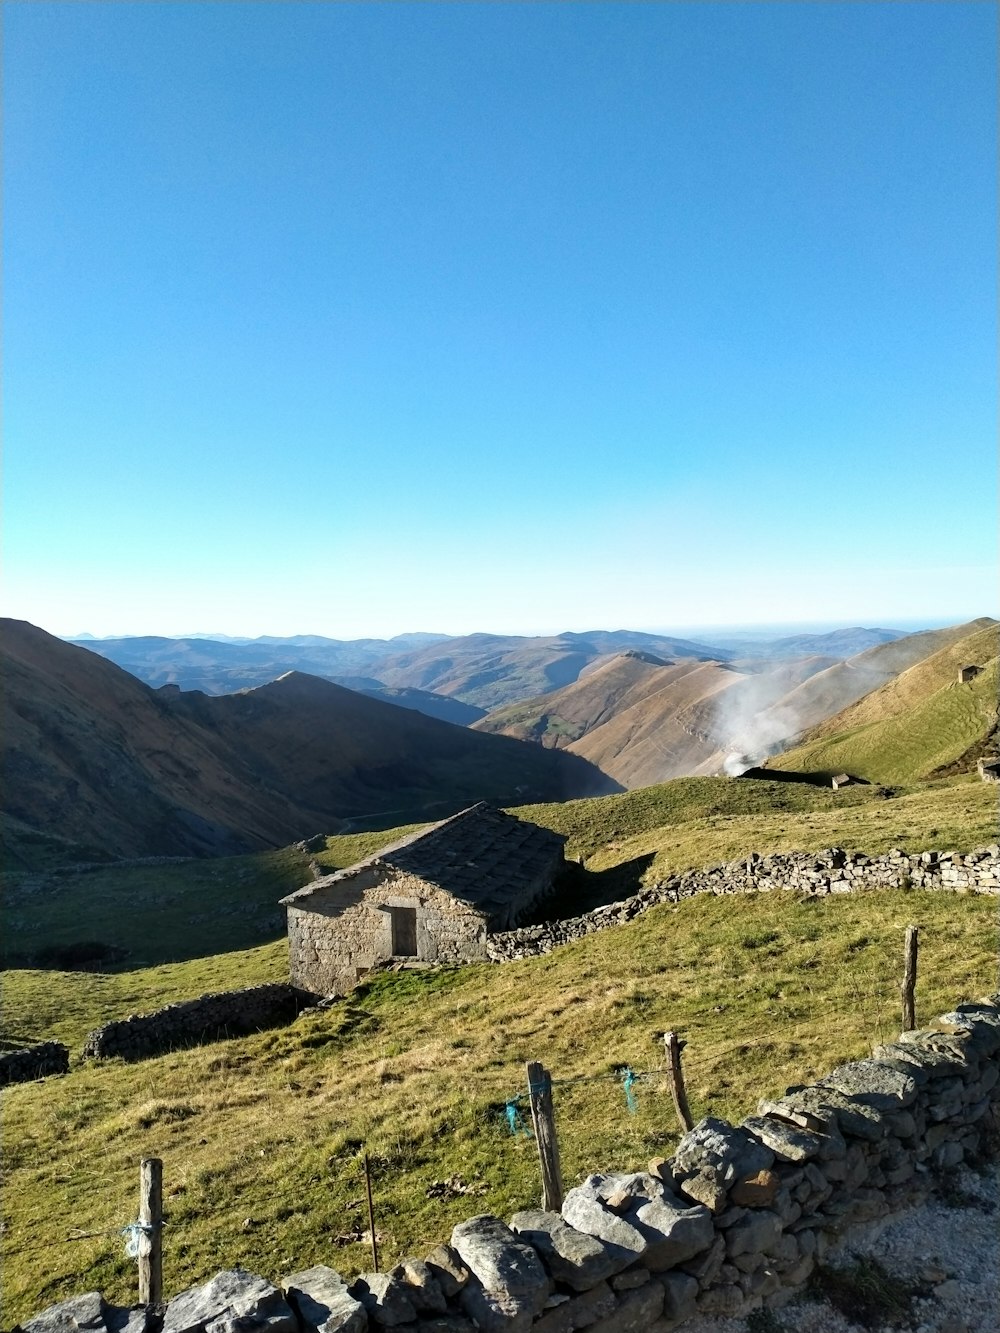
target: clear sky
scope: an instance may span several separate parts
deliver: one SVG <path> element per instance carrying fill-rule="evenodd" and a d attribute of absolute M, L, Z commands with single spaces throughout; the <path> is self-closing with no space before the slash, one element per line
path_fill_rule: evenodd
<path fill-rule="evenodd" d="M 892 624 L 996 614 L 996 4 L 988 3 L 247 3 L 4 3 L 4 611 L 55 632 L 388 635 L 408 630 L 522 632 L 814 621 Z"/>

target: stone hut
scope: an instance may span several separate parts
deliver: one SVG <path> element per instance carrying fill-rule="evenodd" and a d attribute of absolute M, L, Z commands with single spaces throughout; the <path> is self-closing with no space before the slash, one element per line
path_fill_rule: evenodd
<path fill-rule="evenodd" d="M 832 777 L 831 784 L 833 790 L 838 790 L 842 788 L 853 784 L 854 779 L 849 774 L 841 773 Z"/>
<path fill-rule="evenodd" d="M 979 665 L 964 665 L 959 668 L 958 679 L 958 683 L 968 683 L 977 677 L 980 673 L 982 669 Z"/>
<path fill-rule="evenodd" d="M 996 756 L 990 758 L 980 758 L 977 762 L 977 769 L 980 779 L 987 782 L 1000 782 L 1000 757 Z"/>
<path fill-rule="evenodd" d="M 314 881 L 281 900 L 287 909 L 291 981 L 294 986 L 322 995 L 345 994 L 373 967 L 392 960 L 415 963 L 460 962 L 487 960 L 486 936 L 513 928 L 533 904 L 546 895 L 564 866 L 564 837 L 480 803 L 385 848 L 365 860 Z"/>

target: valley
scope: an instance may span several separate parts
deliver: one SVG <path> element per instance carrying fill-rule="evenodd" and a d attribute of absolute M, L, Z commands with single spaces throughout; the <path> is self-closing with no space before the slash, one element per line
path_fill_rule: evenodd
<path fill-rule="evenodd" d="M 687 870 L 780 851 L 973 850 L 996 840 L 997 787 L 978 780 L 973 759 L 995 736 L 996 625 L 976 624 L 863 648 L 854 666 L 817 655 L 778 661 L 667 659 L 635 646 L 588 662 L 576 679 L 464 727 L 423 717 L 304 673 L 231 695 L 152 689 L 96 655 L 15 626 L 6 677 L 17 684 L 14 816 L 5 824 L 3 1036 L 14 1041 L 58 1039 L 75 1051 L 99 1024 L 211 992 L 288 978 L 281 897 L 318 874 L 351 865 L 452 807 L 487 776 L 497 794 L 526 786 L 543 799 L 505 799 L 512 814 L 565 835 L 574 871 L 545 910 L 567 917 Z M 70 1074 L 5 1090 L 4 1307 L 15 1320 L 88 1286 L 127 1302 L 135 1272 L 107 1227 L 132 1213 L 136 1158 L 154 1153 L 165 1160 L 167 1289 L 174 1291 L 236 1261 L 260 1273 L 322 1261 L 351 1276 L 368 1265 L 360 1154 L 371 1158 L 380 1246 L 387 1264 L 428 1249 L 473 1211 L 505 1215 L 536 1200 L 537 1164 L 531 1138 L 510 1133 L 503 1108 L 522 1086 L 524 1060 L 541 1057 L 556 1075 L 560 1147 L 567 1181 L 604 1166 L 630 1171 L 669 1151 L 680 1136 L 662 1073 L 661 1031 L 682 1031 L 693 1115 L 741 1116 L 765 1097 L 866 1052 L 897 1027 L 899 950 L 906 925 L 921 929 L 919 1011 L 926 1015 L 991 988 L 999 939 L 992 896 L 909 889 L 810 899 L 795 893 L 690 898 L 523 961 L 371 973 L 353 993 L 282 1028 L 179 1050 L 136 1063 L 71 1061 Z M 866 695 L 839 708 L 751 777 L 699 772 L 726 758 L 717 697 L 788 698 L 809 687 L 826 708 L 878 677 Z M 196 797 L 237 844 L 235 854 L 204 856 L 205 841 L 150 843 L 144 825 L 154 814 L 171 838 Z M 652 751 L 689 746 L 687 775 L 647 783 Z M 788 781 L 789 774 L 821 775 L 843 766 L 865 780 L 836 791 L 824 780 Z M 634 1114 L 622 1098 L 621 1068 L 642 1071 Z M 548 795 L 559 782 L 580 782 L 570 800 Z M 959 684 L 957 666 L 975 660 L 982 670 Z"/>

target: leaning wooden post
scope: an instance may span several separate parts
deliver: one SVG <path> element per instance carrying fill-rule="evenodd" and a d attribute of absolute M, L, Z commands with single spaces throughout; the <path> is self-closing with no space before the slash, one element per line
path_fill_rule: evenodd
<path fill-rule="evenodd" d="M 915 1017 L 915 989 L 917 976 L 918 928 L 913 925 L 906 927 L 904 947 L 904 974 L 901 986 L 902 1006 L 902 1028 L 904 1032 L 914 1030 L 916 1026 Z"/>
<path fill-rule="evenodd" d="M 363 1161 L 367 1201 L 371 1250 L 372 1250 L 373 1270 L 377 1275 L 379 1271 L 379 1264 L 371 1182 L 369 1158 L 366 1152 Z"/>
<path fill-rule="evenodd" d="M 540 1162 L 542 1185 L 542 1211 L 557 1212 L 562 1208 L 563 1192 L 551 1089 L 551 1078 L 540 1062 L 530 1061 L 526 1065 L 529 1097 L 533 1126 Z"/>
<path fill-rule="evenodd" d="M 139 1303 L 143 1305 L 158 1304 L 162 1298 L 162 1159 L 148 1157 L 140 1162 L 140 1193 L 138 1223 L 146 1230 L 139 1248 L 138 1263 Z"/>
<path fill-rule="evenodd" d="M 663 1037 L 666 1054 L 668 1073 L 674 1105 L 679 1120 L 685 1131 L 691 1130 L 694 1124 L 687 1099 L 681 1062 L 681 1052 L 683 1045 L 675 1032 L 667 1031 Z"/>

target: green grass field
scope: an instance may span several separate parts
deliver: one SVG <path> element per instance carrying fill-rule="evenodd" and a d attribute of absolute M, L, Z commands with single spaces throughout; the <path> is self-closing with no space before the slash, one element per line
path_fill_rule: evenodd
<path fill-rule="evenodd" d="M 896 1032 L 899 959 L 905 925 L 921 926 L 920 1012 L 926 1016 L 994 986 L 997 950 L 996 901 L 973 896 L 896 891 L 845 899 L 803 900 L 794 895 L 691 900 L 522 963 L 381 975 L 326 1011 L 305 1014 L 288 1027 L 136 1063 L 76 1064 L 69 1075 L 4 1092 L 3 1319 L 6 1326 L 63 1297 L 96 1286 L 121 1303 L 135 1299 L 135 1271 L 114 1234 L 69 1240 L 72 1229 L 99 1233 L 133 1220 L 139 1157 L 163 1156 L 167 1213 L 165 1277 L 168 1294 L 236 1262 L 272 1276 L 319 1261 L 351 1274 L 366 1268 L 359 1153 L 367 1149 L 374 1163 L 378 1223 L 386 1265 L 446 1238 L 454 1222 L 479 1210 L 505 1214 L 538 1200 L 533 1142 L 507 1131 L 503 1104 L 523 1088 L 523 1061 L 539 1057 L 558 1079 L 582 1079 L 555 1089 L 566 1182 L 600 1167 L 632 1168 L 670 1149 L 678 1131 L 658 1073 L 639 1083 L 639 1113 L 629 1115 L 620 1084 L 621 1066 L 656 1072 L 662 1060 L 656 1034 L 669 1027 L 682 1031 L 693 1111 L 741 1117 L 765 1096 L 863 1052 Z M 147 962 L 98 973 L 13 968 L 3 976 L 3 1026 L 11 1036 L 62 1039 L 78 1050 L 85 1034 L 100 1023 L 209 991 L 286 978 L 286 948 L 275 899 L 307 879 L 309 856 L 287 849 L 262 856 L 154 867 L 108 868 L 71 877 L 14 877 L 13 914 L 25 952 L 52 935 L 66 942 L 99 934 Z M 878 852 L 891 846 L 969 849 L 996 837 L 996 791 L 967 778 L 888 790 L 860 787 L 838 793 L 805 785 L 719 779 L 686 779 L 612 798 L 525 808 L 521 814 L 568 834 L 568 849 L 606 889 L 749 852 L 840 845 Z M 405 830 L 331 838 L 316 858 L 326 870 L 351 863 Z"/>
<path fill-rule="evenodd" d="M 891 790 L 859 786 L 839 792 L 803 784 L 717 778 L 686 778 L 616 796 L 519 808 L 515 813 L 567 835 L 567 856 L 584 863 L 594 877 L 577 877 L 573 891 L 579 897 L 559 904 L 566 914 L 635 891 L 639 884 L 694 866 L 745 856 L 748 850 L 814 850 L 837 844 L 877 853 L 899 844 L 917 850 L 935 847 L 968 850 L 996 837 L 997 790 L 967 777 Z M 84 872 L 7 873 L 0 915 L 7 966 L 33 964 L 41 950 L 95 940 L 116 951 L 107 967 L 116 970 L 230 953 L 284 938 L 284 913 L 278 899 L 309 881 L 311 858 L 326 872 L 347 866 L 421 826 L 416 824 L 388 830 L 331 837 L 314 858 L 293 848 L 246 856 L 147 866 L 107 866 Z"/>
<path fill-rule="evenodd" d="M 876 783 L 913 782 L 955 763 L 996 728 L 998 712 L 998 660 L 995 656 L 972 682 L 961 684 L 954 678 L 895 715 L 863 721 L 849 730 L 818 738 L 778 756 L 772 766 L 799 772 L 850 773 Z M 880 692 L 874 692 L 852 711 L 861 719 L 874 710 Z"/>
<path fill-rule="evenodd" d="M 653 1153 L 668 1153 L 678 1131 L 659 1076 L 639 1083 L 639 1113 L 629 1115 L 620 1084 L 620 1067 L 655 1072 L 662 1061 L 656 1034 L 669 1027 L 681 1030 L 694 1114 L 746 1115 L 760 1097 L 812 1076 L 896 1033 L 899 954 L 906 924 L 921 926 L 920 1013 L 926 1016 L 991 987 L 997 950 L 995 902 L 981 897 L 898 891 L 846 899 L 804 900 L 783 893 L 738 901 L 700 897 L 523 963 L 379 976 L 347 999 L 279 1030 L 175 1053 L 131 1066 L 117 1061 L 77 1067 L 65 1078 L 11 1088 L 4 1093 L 4 1321 L 9 1324 L 64 1296 L 96 1286 L 118 1302 L 135 1299 L 135 1272 L 114 1235 L 69 1241 L 70 1230 L 97 1231 L 133 1220 L 139 1157 L 162 1156 L 166 1191 L 165 1280 L 168 1294 L 236 1262 L 276 1278 L 291 1268 L 324 1261 L 349 1274 L 365 1269 L 359 1152 L 373 1155 L 378 1224 L 386 1265 L 447 1237 L 454 1222 L 478 1210 L 504 1214 L 537 1201 L 536 1161 L 531 1140 L 507 1133 L 503 1103 L 523 1089 L 525 1060 L 540 1057 L 558 1079 L 595 1076 L 555 1090 L 564 1175 L 571 1184 L 593 1168 L 637 1168 Z M 273 947 L 108 977 L 15 971 L 6 980 L 5 1007 L 35 1033 L 72 1040 L 121 1008 L 283 974 L 283 949 Z M 455 1176 L 468 1194 L 434 1189 Z"/>

